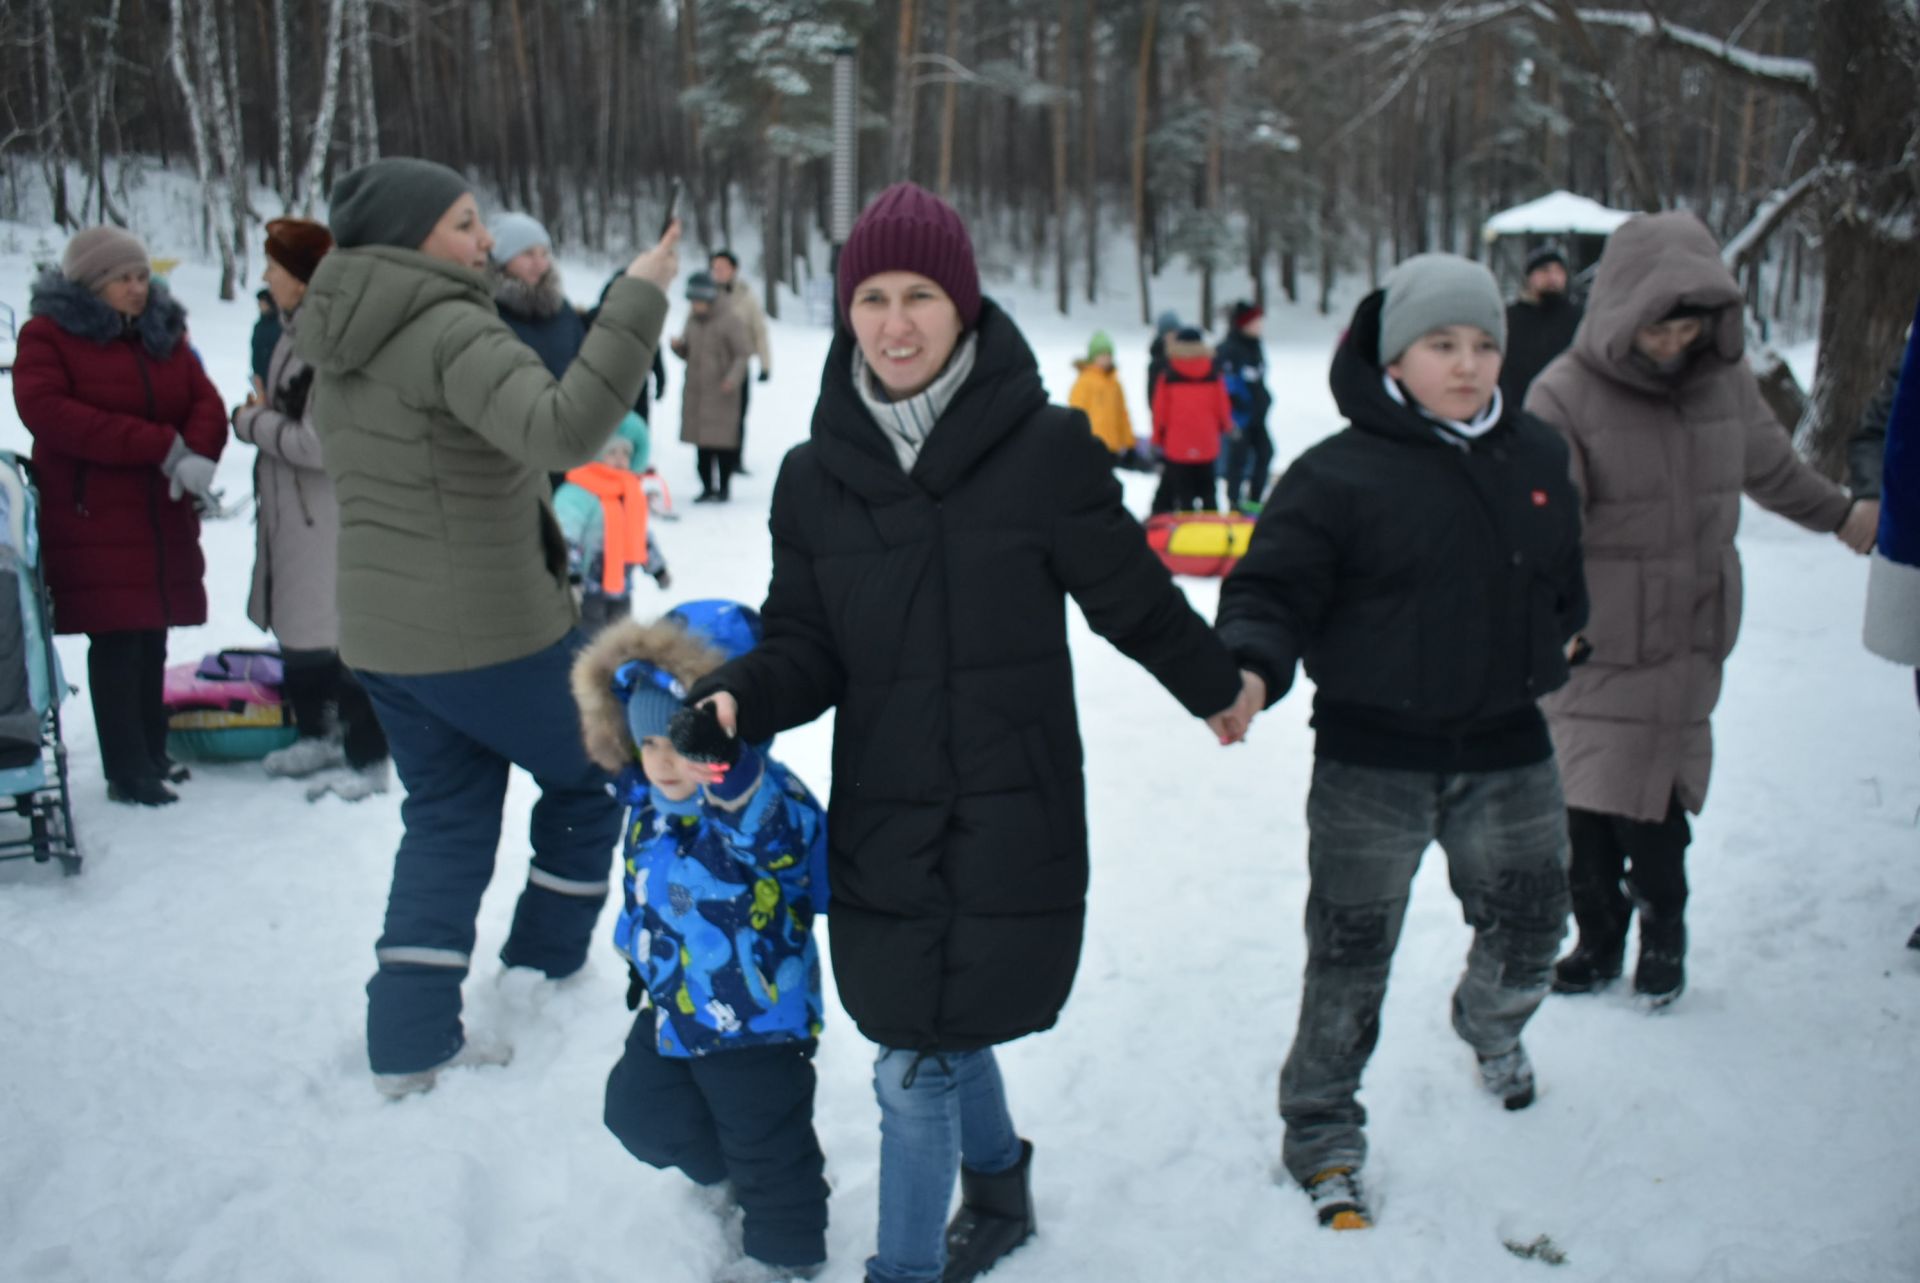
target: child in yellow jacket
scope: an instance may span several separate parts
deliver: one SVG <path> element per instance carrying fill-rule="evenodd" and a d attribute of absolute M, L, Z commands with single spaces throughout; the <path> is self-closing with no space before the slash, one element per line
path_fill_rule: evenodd
<path fill-rule="evenodd" d="M 1113 453 L 1115 466 L 1129 466 L 1135 458 L 1136 445 L 1124 395 L 1115 371 L 1113 342 L 1105 332 L 1096 332 L 1090 340 L 1087 358 L 1075 362 L 1079 375 L 1070 393 L 1069 404 L 1087 414 L 1093 434 Z"/>

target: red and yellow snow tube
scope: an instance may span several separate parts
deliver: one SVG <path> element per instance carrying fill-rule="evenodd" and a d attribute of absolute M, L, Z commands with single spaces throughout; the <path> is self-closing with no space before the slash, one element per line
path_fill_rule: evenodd
<path fill-rule="evenodd" d="M 1145 526 L 1148 544 L 1173 573 L 1216 578 L 1226 575 L 1246 550 L 1255 525 L 1254 519 L 1237 513 L 1190 512 L 1159 514 L 1149 518 Z"/>

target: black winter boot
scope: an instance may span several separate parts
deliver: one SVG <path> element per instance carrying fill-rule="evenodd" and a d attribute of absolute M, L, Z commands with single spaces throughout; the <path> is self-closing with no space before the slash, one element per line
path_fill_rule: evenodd
<path fill-rule="evenodd" d="M 1643 910 L 1641 917 L 1640 948 L 1633 989 L 1654 1009 L 1665 1007 L 1681 996 L 1685 986 L 1684 960 L 1687 940 L 1684 922 L 1655 920 Z"/>
<path fill-rule="evenodd" d="M 946 1231 L 947 1262 L 942 1283 L 967 1283 L 985 1273 L 1035 1233 L 1035 1217 L 1030 1188 L 1031 1143 L 1022 1139 L 1020 1160 L 1009 1170 L 992 1175 L 961 1168 L 962 1204 Z"/>
<path fill-rule="evenodd" d="M 1583 938 L 1568 955 L 1555 963 L 1551 987 L 1554 992 L 1564 994 L 1585 994 L 1599 992 L 1622 975 L 1624 944 L 1616 942 L 1610 946 L 1591 944 Z"/>
<path fill-rule="evenodd" d="M 1920 950 L 1920 926 L 1917 926 L 1907 942 L 1908 949 Z"/>

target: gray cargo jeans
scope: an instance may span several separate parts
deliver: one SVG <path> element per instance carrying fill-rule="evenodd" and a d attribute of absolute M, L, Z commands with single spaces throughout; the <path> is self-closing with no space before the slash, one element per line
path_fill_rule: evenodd
<path fill-rule="evenodd" d="M 1374 768 L 1318 759 L 1308 801 L 1310 888 L 1306 913 L 1308 956 L 1298 1030 L 1280 1077 L 1279 1106 L 1285 1125 L 1283 1162 L 1297 1181 L 1333 1166 L 1361 1167 L 1366 1157 L 1365 1110 L 1355 1099 L 1362 1074 L 1378 1040 L 1380 1012 L 1415 873 L 1427 845 L 1437 841 L 1447 856 L 1450 882 L 1475 933 L 1465 971 L 1452 997 L 1452 1027 L 1482 1056 L 1509 1051 L 1545 995 L 1569 914 L 1567 824 L 1559 776 L 1553 759 L 1527 767 L 1479 773 L 1446 774 Z"/>

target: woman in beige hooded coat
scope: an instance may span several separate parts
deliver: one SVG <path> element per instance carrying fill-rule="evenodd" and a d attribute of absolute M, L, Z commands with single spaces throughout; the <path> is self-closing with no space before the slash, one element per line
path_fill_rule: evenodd
<path fill-rule="evenodd" d="M 1583 504 L 1583 546 L 1592 613 L 1584 637 L 1591 654 L 1564 688 L 1544 700 L 1570 811 L 1571 886 L 1580 944 L 1556 965 L 1555 989 L 1589 993 L 1621 975 L 1628 920 L 1640 912 L 1640 952 L 1634 987 L 1659 1006 L 1684 988 L 1687 816 L 1704 807 L 1712 758 L 1711 716 L 1742 613 L 1742 574 L 1735 539 L 1743 495 L 1813 531 L 1834 534 L 1861 553 L 1871 546 L 1878 504 L 1855 500 L 1796 456 L 1788 435 L 1766 407 L 1746 360 L 1743 296 L 1708 230 L 1692 214 L 1673 212 L 1635 218 L 1614 233 L 1601 259 L 1589 308 L 1572 346 L 1533 383 L 1525 408 L 1566 435 Z"/>

